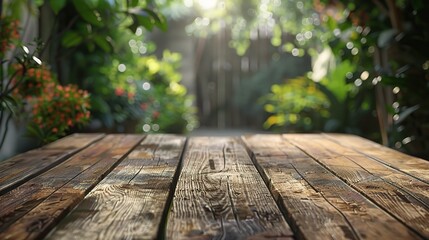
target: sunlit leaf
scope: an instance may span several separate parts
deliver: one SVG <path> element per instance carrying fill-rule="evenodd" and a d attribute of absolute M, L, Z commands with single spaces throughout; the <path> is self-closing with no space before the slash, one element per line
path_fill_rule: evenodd
<path fill-rule="evenodd" d="M 285 120 L 285 117 L 281 115 L 272 115 L 266 120 L 264 124 L 264 128 L 269 128 L 273 126 L 274 125 L 280 125 L 284 124 Z"/>
<path fill-rule="evenodd" d="M 275 108 L 274 105 L 270 104 L 266 104 L 264 107 L 265 111 L 269 112 L 270 113 L 274 112 Z"/>
<path fill-rule="evenodd" d="M 271 39 L 271 43 L 272 45 L 277 47 L 281 45 L 282 41 L 281 39 L 282 35 L 282 31 L 279 25 L 275 25 L 274 29 L 273 30 L 273 35 Z"/>
<path fill-rule="evenodd" d="M 42 6 L 44 2 L 44 0 L 34 0 L 35 5 L 38 7 Z"/>
<path fill-rule="evenodd" d="M 349 72 L 353 72 L 355 68 L 355 66 L 351 64 L 348 60 L 346 60 L 337 65 L 330 73 L 328 77 L 328 78 L 321 82 L 322 84 L 334 94 L 337 99 L 337 100 L 342 101 L 346 98 L 350 88 L 350 86 L 346 81 L 346 74 Z"/>
<path fill-rule="evenodd" d="M 295 47 L 293 43 L 287 43 L 283 45 L 283 50 L 287 52 L 291 52 Z"/>

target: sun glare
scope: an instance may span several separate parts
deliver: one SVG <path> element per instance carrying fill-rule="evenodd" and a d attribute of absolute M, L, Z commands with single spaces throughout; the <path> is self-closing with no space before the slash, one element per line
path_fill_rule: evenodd
<path fill-rule="evenodd" d="M 206 10 L 215 8 L 217 4 L 217 0 L 199 0 L 198 2 L 201 7 L 202 8 Z"/>

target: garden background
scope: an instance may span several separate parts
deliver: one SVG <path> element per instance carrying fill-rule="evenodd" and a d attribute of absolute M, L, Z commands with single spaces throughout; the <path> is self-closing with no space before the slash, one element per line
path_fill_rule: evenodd
<path fill-rule="evenodd" d="M 1 159 L 74 132 L 160 132 L 197 134 L 205 129 L 218 131 L 327 132 L 340 132 L 356 134 L 408 153 L 425 158 L 429 157 L 429 109 L 427 97 L 429 89 L 429 27 L 428 4 L 423 0 L 377 0 L 356 2 L 343 0 L 284 1 L 276 0 L 126 0 L 2 0 L 1 5 L 1 76 L 0 115 Z"/>

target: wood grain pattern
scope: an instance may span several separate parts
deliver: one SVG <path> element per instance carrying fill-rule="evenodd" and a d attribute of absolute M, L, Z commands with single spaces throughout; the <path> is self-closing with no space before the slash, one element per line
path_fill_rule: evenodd
<path fill-rule="evenodd" d="M 345 147 L 354 149 L 362 154 L 393 168 L 399 171 L 404 172 L 415 178 L 419 179 L 419 180 L 429 184 L 429 161 L 414 157 L 397 151 L 357 136 L 340 134 L 323 134 L 330 139 Z"/>
<path fill-rule="evenodd" d="M 85 198 L 51 233 L 47 239 L 156 239 L 161 223 L 161 219 L 173 181 L 185 143 L 186 138 L 172 135 L 148 135 L 143 142 L 130 153 L 128 157 L 124 160 L 91 191 Z"/>
<path fill-rule="evenodd" d="M 50 239 L 279 239 L 429 239 L 429 163 L 386 148 L 355 136 L 322 134 L 252 135 L 240 139 L 230 138 L 202 137 L 190 138 L 189 143 L 185 148 L 186 137 L 171 135 L 90 135 L 85 134 L 70 136 L 39 149 L 23 154 L 19 160 L 9 161 L 0 164 L 0 186 L 12 183 L 0 196 L 0 239 L 38 239 L 46 237 Z M 180 164 L 183 153 L 183 170 Z"/>
<path fill-rule="evenodd" d="M 210 138 L 200 137 L 190 139 L 184 158 L 184 165 L 177 186 L 167 224 L 167 238 L 172 239 L 264 239 L 271 238 L 292 239 L 292 233 L 265 184 L 252 163 L 243 145 L 235 139 L 229 138 Z"/>
<path fill-rule="evenodd" d="M 134 135 L 108 135 L 100 141 L 46 172 L 32 179 L 15 189 L 1 196 L 0 201 L 0 239 L 34 239 L 44 235 L 48 231 L 57 223 L 59 219 L 63 216 L 79 202 L 89 190 L 97 184 L 115 165 L 119 161 L 136 145 L 141 141 L 142 136 Z"/>
<path fill-rule="evenodd" d="M 65 160 L 72 155 L 86 147 L 92 143 L 102 138 L 105 134 L 73 134 L 43 147 L 20 154 L 10 159 L 0 162 L 0 195 L 1 195 L 30 179 L 40 174 Z"/>
<path fill-rule="evenodd" d="M 424 182 L 397 169 L 389 166 L 383 163 L 365 155 L 353 148 L 347 147 L 339 143 L 333 139 L 327 136 L 328 141 L 323 141 L 321 142 L 324 146 L 332 151 L 344 156 L 346 156 L 352 161 L 375 176 L 379 177 L 390 184 L 402 189 L 424 204 L 425 206 L 429 208 L 429 184 Z M 318 139 L 326 139 L 321 136 L 317 136 Z M 429 161 L 425 164 L 429 167 Z"/>
<path fill-rule="evenodd" d="M 242 138 L 253 154 L 255 163 L 265 180 L 269 183 L 271 191 L 286 211 L 292 225 L 303 239 L 419 239 L 419 237 L 410 231 L 407 227 L 379 208 L 340 179 L 331 173 L 299 149 L 286 141 L 279 135 L 256 135 Z"/>
<path fill-rule="evenodd" d="M 340 178 L 358 191 L 411 229 L 425 238 L 429 238 L 429 210 L 427 205 L 418 198 L 417 198 L 401 187 L 390 183 L 377 174 L 377 172 L 373 172 L 373 165 L 366 161 L 367 156 L 363 156 L 356 152 L 350 151 L 318 134 L 300 135 L 287 134 L 283 137 L 300 148 Z"/>

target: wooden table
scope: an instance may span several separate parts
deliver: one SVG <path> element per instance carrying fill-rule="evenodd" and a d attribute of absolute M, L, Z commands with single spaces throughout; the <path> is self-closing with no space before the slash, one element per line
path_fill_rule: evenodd
<path fill-rule="evenodd" d="M 403 154 L 355 136 L 322 134 L 251 135 L 239 138 L 227 137 L 186 137 L 174 135 L 123 135 L 75 134 L 0 163 L 0 239 L 213 239 L 429 239 L 429 162 Z"/>

